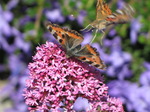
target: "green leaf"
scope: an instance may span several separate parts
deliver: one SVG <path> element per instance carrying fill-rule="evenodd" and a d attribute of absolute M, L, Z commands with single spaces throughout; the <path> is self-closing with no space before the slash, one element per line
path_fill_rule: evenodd
<path fill-rule="evenodd" d="M 35 29 L 34 28 L 34 23 L 30 22 L 29 21 L 26 25 L 25 23 L 24 30 L 27 31 Z"/>
<path fill-rule="evenodd" d="M 27 10 L 27 14 L 31 17 L 35 17 L 35 16 L 37 12 L 37 8 L 28 8 Z"/>
<path fill-rule="evenodd" d="M 24 3 L 28 4 L 32 4 L 36 2 L 36 0 L 23 0 Z"/>
<path fill-rule="evenodd" d="M 142 44 L 146 43 L 146 38 L 143 36 L 141 34 L 138 38 L 138 42 Z"/>

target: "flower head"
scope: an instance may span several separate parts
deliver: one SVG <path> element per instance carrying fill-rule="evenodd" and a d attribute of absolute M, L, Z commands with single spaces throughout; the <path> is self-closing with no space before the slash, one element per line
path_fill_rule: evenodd
<path fill-rule="evenodd" d="M 30 73 L 29 74 L 30 76 L 26 83 L 27 88 L 25 90 L 24 97 L 25 95 L 26 103 L 30 106 L 30 110 L 35 110 L 46 111 L 51 110 L 55 112 L 57 111 L 59 112 L 59 109 L 62 108 L 66 109 L 68 111 L 72 111 L 73 109 L 73 105 L 75 101 L 78 97 L 82 97 L 88 99 L 89 102 L 99 101 L 100 102 L 104 97 L 108 98 L 107 95 L 107 86 L 103 83 L 103 79 L 101 76 L 99 71 L 94 71 L 94 68 L 89 66 L 88 67 L 86 63 L 83 63 L 74 58 L 66 58 L 65 53 L 59 46 L 50 42 L 47 42 L 47 43 L 39 47 L 37 47 L 37 52 L 36 54 L 33 58 L 33 62 L 29 64 L 28 68 L 29 68 Z M 98 79 L 94 76 L 99 75 L 99 79 Z"/>

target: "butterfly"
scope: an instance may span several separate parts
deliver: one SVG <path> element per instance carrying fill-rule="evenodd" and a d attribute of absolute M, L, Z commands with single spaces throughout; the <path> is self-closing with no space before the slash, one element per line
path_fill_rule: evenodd
<path fill-rule="evenodd" d="M 104 31 L 102 30 L 106 29 L 107 26 L 118 24 L 123 24 L 131 20 L 132 17 L 134 13 L 134 9 L 129 5 L 126 4 L 123 9 L 119 10 L 121 9 L 116 10 L 115 14 L 114 12 L 113 14 L 112 12 L 108 6 L 104 1 L 105 0 L 97 0 L 96 11 L 96 20 L 95 20 L 85 28 L 83 30 L 87 29 L 90 25 L 92 27 L 89 30 L 92 28 L 96 28 L 96 32 L 95 33 L 99 32 L 97 31 L 99 30 L 103 32 L 104 34 Z M 92 41 L 93 41 L 96 36 L 97 35 L 95 35 Z"/>
<path fill-rule="evenodd" d="M 87 44 L 86 45 L 82 47 L 81 44 L 84 39 L 82 35 L 79 33 L 77 31 L 64 28 L 61 28 L 59 25 L 50 23 L 49 21 L 47 24 L 46 22 L 46 26 L 47 28 L 50 32 L 61 45 L 64 49 L 65 49 L 67 58 L 72 57 L 74 57 L 82 61 L 87 63 L 100 69 L 105 70 L 106 66 L 104 63 L 100 58 L 100 56 L 96 49 L 97 48 L 92 47 L 91 45 Z"/>

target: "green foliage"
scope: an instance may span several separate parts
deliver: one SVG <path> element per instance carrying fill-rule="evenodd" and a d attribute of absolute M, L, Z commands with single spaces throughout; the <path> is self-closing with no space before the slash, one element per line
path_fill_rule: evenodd
<path fill-rule="evenodd" d="M 35 3 L 37 1 L 35 0 L 23 0 L 23 1 L 26 5 L 30 5 Z"/>
<path fill-rule="evenodd" d="M 28 22 L 30 23 L 25 24 L 24 29 L 25 32 L 27 32 L 34 29 L 34 23 L 32 22 Z"/>
<path fill-rule="evenodd" d="M 31 17 L 34 17 L 37 12 L 37 8 L 35 7 L 31 8 L 33 9 L 29 8 L 27 10 L 27 15 Z"/>

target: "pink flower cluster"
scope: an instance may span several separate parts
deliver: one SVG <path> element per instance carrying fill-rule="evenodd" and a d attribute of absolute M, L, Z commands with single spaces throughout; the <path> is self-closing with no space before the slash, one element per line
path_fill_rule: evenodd
<path fill-rule="evenodd" d="M 123 110 L 122 103 L 118 100 L 114 98 L 110 98 L 107 94 L 108 88 L 103 82 L 103 78 L 101 76 L 99 71 L 96 71 L 94 67 L 88 66 L 88 64 L 82 62 L 74 58 L 66 58 L 65 53 L 62 49 L 62 48 L 55 44 L 50 42 L 45 43 L 47 44 L 42 45 L 39 47 L 37 47 L 37 52 L 33 58 L 33 62 L 29 64 L 28 69 L 29 67 L 29 78 L 26 82 L 26 87 L 23 94 L 25 98 L 26 104 L 29 105 L 29 109 L 30 111 L 35 110 L 39 110 L 44 112 L 48 112 L 50 110 L 53 112 L 60 112 L 60 108 L 64 109 L 68 112 L 73 112 L 73 105 L 76 100 L 78 97 L 82 97 L 88 99 L 89 103 L 89 108 L 85 109 L 88 112 L 100 111 L 117 112 L 123 112 Z M 97 79 L 96 76 L 100 76 Z"/>

